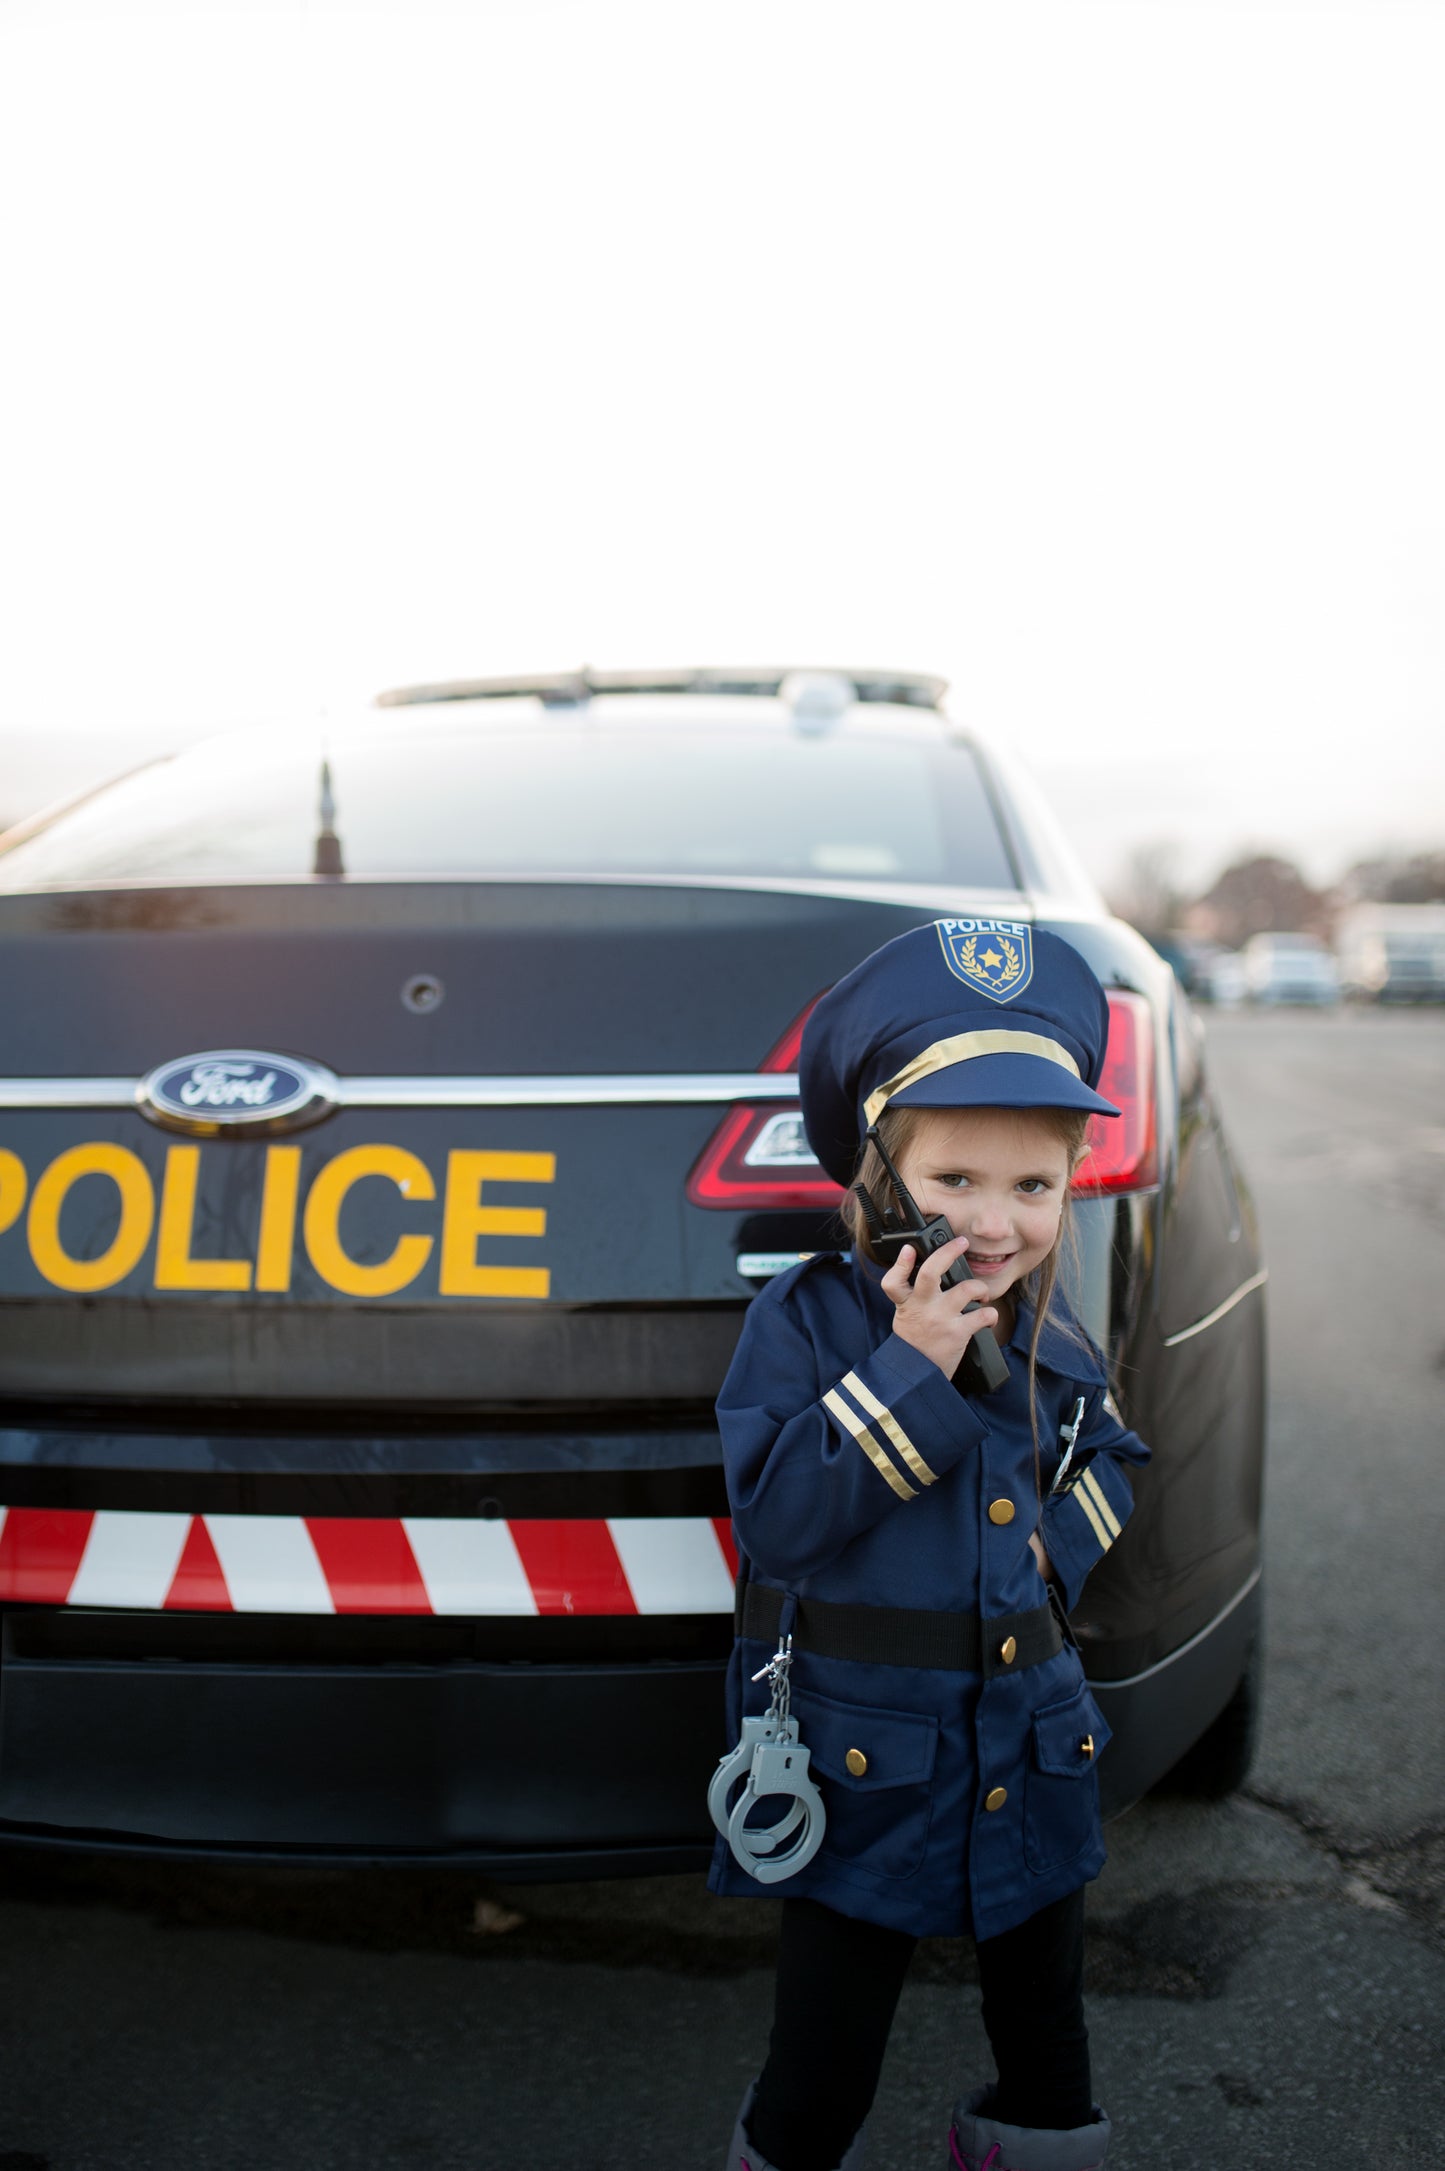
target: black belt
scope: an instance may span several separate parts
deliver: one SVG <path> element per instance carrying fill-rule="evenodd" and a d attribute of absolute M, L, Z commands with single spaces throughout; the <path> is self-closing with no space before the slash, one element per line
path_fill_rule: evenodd
<path fill-rule="evenodd" d="M 1065 1638 L 1053 1606 L 1047 1604 L 1026 1612 L 983 1618 L 973 1614 L 841 1604 L 803 1597 L 798 1602 L 793 1630 L 795 1647 L 823 1657 L 926 1669 L 981 1673 L 987 1679 L 1035 1665 L 1059 1653 Z M 750 1582 L 738 1588 L 735 1620 L 739 1635 L 770 1644 L 777 1636 L 785 1595 L 776 1589 Z"/>

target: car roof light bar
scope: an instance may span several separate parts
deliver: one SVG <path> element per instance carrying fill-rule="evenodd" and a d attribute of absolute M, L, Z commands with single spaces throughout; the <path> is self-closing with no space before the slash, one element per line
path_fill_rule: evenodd
<path fill-rule="evenodd" d="M 936 710 L 941 709 L 949 682 L 934 675 L 872 669 L 790 665 L 779 667 L 721 667 L 644 670 L 600 670 L 585 666 L 572 672 L 457 680 L 389 689 L 376 696 L 376 707 L 399 707 L 461 701 L 533 697 L 551 706 L 583 703 L 594 695 L 667 693 L 700 695 L 779 696 L 788 678 L 826 676 L 848 681 L 859 703 L 885 703 Z"/>

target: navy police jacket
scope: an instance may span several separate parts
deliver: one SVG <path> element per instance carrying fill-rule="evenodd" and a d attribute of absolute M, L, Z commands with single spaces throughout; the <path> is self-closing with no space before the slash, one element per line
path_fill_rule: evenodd
<path fill-rule="evenodd" d="M 826 1838 L 812 1862 L 781 1884 L 759 1885 L 718 1841 L 709 1882 L 719 1894 L 811 1897 L 847 1914 L 915 1934 L 998 1935 L 1096 1875 L 1104 1862 L 1094 1758 L 1110 1737 L 1071 1642 L 1032 1663 L 1007 1663 L 1009 1616 L 1035 1615 L 1049 1595 L 1027 1539 L 1038 1527 L 1067 1609 L 1132 1510 L 1128 1465 L 1143 1463 L 1149 1451 L 1114 1415 L 1095 1347 L 1050 1318 L 1040 1340 L 1037 1381 L 1042 1488 L 1046 1496 L 1060 1457 L 1060 1430 L 1084 1400 L 1071 1488 L 1040 1501 L 1026 1385 L 1032 1313 L 1020 1302 L 1004 1389 L 987 1398 L 966 1398 L 932 1361 L 892 1331 L 893 1307 L 868 1265 L 823 1253 L 770 1282 L 753 1302 L 717 1406 L 741 1584 L 838 1606 L 980 1616 L 976 1664 L 926 1663 L 820 1653 L 795 1636 L 791 1702 L 827 1814 Z M 767 1663 L 776 1638 L 740 1635 L 729 1672 L 728 1715 L 734 1741 L 743 1715 L 767 1709 L 768 1687 L 749 1678 Z"/>

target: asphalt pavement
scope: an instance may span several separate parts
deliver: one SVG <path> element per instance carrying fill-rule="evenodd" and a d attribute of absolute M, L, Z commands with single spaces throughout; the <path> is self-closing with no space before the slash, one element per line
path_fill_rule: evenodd
<path fill-rule="evenodd" d="M 1440 1518 L 1445 1364 L 1445 1015 L 1349 1011 L 1209 1014 L 1209 1057 L 1261 1214 L 1271 1275 L 1271 1455 L 1267 1515 L 1268 1670 L 1263 1744 L 1247 1791 L 1218 1805 L 1159 1794 L 1110 1827 L 1110 1866 L 1090 1893 L 1090 2008 L 1098 2093 L 1117 2121 L 1109 2171 L 1434 2170 L 1445 2161 L 1445 1842 L 1442 1837 Z M 771 1905 L 711 1901 L 696 1878 L 487 1891 L 462 1876 L 246 1873 L 0 1855 L 0 2171 L 495 2171 L 574 2164 L 585 2171 L 719 2171 L 737 2099 L 763 2053 L 770 2006 Z M 922 1946 L 902 2001 L 870 2135 L 869 2171 L 945 2171 L 947 2105 L 988 2070 L 966 1942 Z"/>

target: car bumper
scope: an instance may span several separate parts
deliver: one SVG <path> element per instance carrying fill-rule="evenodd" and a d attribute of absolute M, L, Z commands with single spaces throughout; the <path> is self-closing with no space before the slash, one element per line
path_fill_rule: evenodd
<path fill-rule="evenodd" d="M 723 1746 L 723 1675 L 730 1624 L 716 1624 L 716 1651 L 691 1659 L 593 1659 L 575 1664 L 396 1657 L 279 1656 L 286 1623 L 270 1623 L 278 1656 L 222 1656 L 212 1621 L 192 1653 L 167 1623 L 144 1656 L 132 1616 L 9 1611 L 0 1625 L 0 1838 L 103 1849 L 143 1846 L 190 1854 L 470 1862 L 510 1876 L 583 1875 L 681 1867 L 705 1857 L 705 1786 Z M 700 1641 L 697 1624 L 682 1624 L 678 1640 Z"/>
<path fill-rule="evenodd" d="M 647 1624 L 653 1655 L 604 1654 L 574 1663 L 531 1659 L 480 1660 L 404 1648 L 381 1660 L 338 1643 L 348 1624 L 329 1623 L 330 1646 L 309 1655 L 224 1648 L 224 1622 L 171 1622 L 146 1634 L 130 1615 L 10 1608 L 0 1626 L 0 1840 L 53 1846 L 251 1858 L 468 1864 L 511 1879 L 633 1874 L 701 1866 L 711 1842 L 703 1796 L 722 1743 L 726 1624 Z M 1258 1625 L 1257 1579 L 1189 1643 L 1137 1678 L 1093 1684 L 1115 1738 L 1100 1770 L 1104 1814 L 1115 1816 L 1159 1781 L 1230 1699 Z M 655 1655 L 690 1638 L 694 1656 Z M 241 1624 L 253 1646 L 261 1624 Z M 284 1641 L 284 1622 L 265 1630 Z"/>

